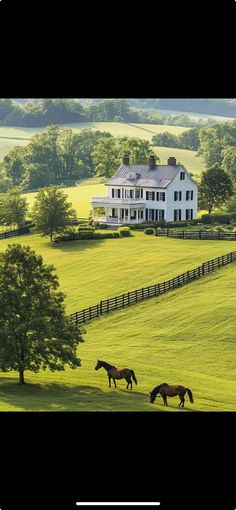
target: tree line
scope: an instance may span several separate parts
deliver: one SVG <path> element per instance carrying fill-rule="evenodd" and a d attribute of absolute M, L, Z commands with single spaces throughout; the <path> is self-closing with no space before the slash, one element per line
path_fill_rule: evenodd
<path fill-rule="evenodd" d="M 52 185 L 65 184 L 71 185 L 77 180 L 91 177 L 96 175 L 103 176 L 107 178 L 114 174 L 121 163 L 124 154 L 129 153 L 133 163 L 144 163 L 150 155 L 154 155 L 153 149 L 149 141 L 136 138 L 121 137 L 115 139 L 110 133 L 84 129 L 78 134 L 69 129 L 61 130 L 57 125 L 51 125 L 45 132 L 34 136 L 26 146 L 16 146 L 5 155 L 0 167 L 0 192 L 4 193 L 13 187 L 19 187 L 25 191 Z"/>
<path fill-rule="evenodd" d="M 46 98 L 35 101 L 17 102 L 11 99 L 0 99 L 0 125 L 7 126 L 37 127 L 46 126 L 50 124 L 57 124 L 81 122 L 109 122 L 148 123 L 178 125 L 189 127 L 213 125 L 215 121 L 201 119 L 195 121 L 186 115 L 179 115 L 175 116 L 168 114 L 158 113 L 154 111 L 148 111 L 144 109 L 138 109 L 129 106 L 128 100 L 106 100 L 96 103 L 87 103 L 81 104 L 80 101 L 72 99 L 48 99 Z"/>

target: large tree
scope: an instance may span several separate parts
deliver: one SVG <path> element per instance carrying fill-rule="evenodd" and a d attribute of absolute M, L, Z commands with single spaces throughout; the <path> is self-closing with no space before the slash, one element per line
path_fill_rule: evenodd
<path fill-rule="evenodd" d="M 221 207 L 228 202 L 233 195 L 233 186 L 232 181 L 227 173 L 217 165 L 215 165 L 202 173 L 200 184 L 199 192 L 199 204 L 201 208 L 206 208 L 210 214 L 215 207 Z"/>
<path fill-rule="evenodd" d="M 120 146 L 120 154 L 122 157 L 126 154 L 129 154 L 130 158 L 132 164 L 145 164 L 150 156 L 155 156 L 158 161 L 159 159 L 155 153 L 151 144 L 148 140 L 141 139 L 136 137 L 124 137 L 119 140 Z"/>
<path fill-rule="evenodd" d="M 223 159 L 222 163 L 222 167 L 230 176 L 235 182 L 236 180 L 236 147 L 231 146 L 227 146 L 222 152 Z"/>
<path fill-rule="evenodd" d="M 51 186 L 40 191 L 36 197 L 32 212 L 33 219 L 39 229 L 45 236 L 49 235 L 52 243 L 53 234 L 62 230 L 69 222 L 70 218 L 75 217 L 77 212 L 71 207 L 72 204 L 68 202 L 67 195 L 60 189 L 54 186 Z"/>
<path fill-rule="evenodd" d="M 119 147 L 115 138 L 111 137 L 112 138 L 100 138 L 92 154 L 93 162 L 95 166 L 96 173 L 103 176 L 108 177 L 112 176 L 118 168 L 121 161 L 119 157 Z"/>
<path fill-rule="evenodd" d="M 53 266 L 44 265 L 42 257 L 38 255 L 28 246 L 14 245 L 8 246 L 6 251 L 0 254 L 0 300 L 1 304 L 0 325 L 0 370 L 4 372 L 11 370 L 18 371 L 20 384 L 24 383 L 24 373 L 27 369 L 36 373 L 41 369 L 49 368 L 51 371 L 64 370 L 65 365 L 75 368 L 80 365 L 80 360 L 77 356 L 77 345 L 83 341 L 80 329 L 65 315 L 64 294 L 57 290 L 59 285 L 57 276 L 55 275 Z"/>
<path fill-rule="evenodd" d="M 21 192 L 18 188 L 14 188 L 9 192 L 0 194 L 0 224 L 6 223 L 8 225 L 15 224 L 19 227 L 24 224 L 26 215 L 28 210 L 28 206 L 26 198 L 21 196 Z"/>

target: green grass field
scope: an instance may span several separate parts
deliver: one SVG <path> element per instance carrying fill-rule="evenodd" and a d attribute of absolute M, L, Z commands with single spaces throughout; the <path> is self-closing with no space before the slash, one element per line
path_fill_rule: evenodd
<path fill-rule="evenodd" d="M 18 386 L 16 373 L 0 374 L 0 410 L 19 411 L 174 411 L 178 410 L 178 397 L 169 400 L 169 407 L 165 409 L 159 397 L 153 406 L 148 403 L 148 392 L 158 383 L 183 384 L 192 390 L 195 402 L 191 405 L 186 398 L 185 409 L 178 412 L 197 411 L 236 411 L 235 329 L 236 290 L 234 285 L 236 266 L 232 264 L 182 288 L 123 310 L 105 316 L 86 325 L 85 343 L 79 346 L 78 352 L 82 360 L 82 366 L 75 370 L 68 369 L 63 373 L 42 372 L 38 374 L 26 373 L 27 386 L 23 387 Z M 192 267 L 211 256 L 224 253 L 232 249 L 232 243 L 186 241 L 148 238 L 138 232 L 133 239 L 121 239 L 123 247 L 116 251 L 116 240 L 106 240 L 105 260 L 111 259 L 111 252 L 116 253 L 116 265 L 105 264 L 104 256 L 98 254 L 99 247 L 95 248 L 97 254 L 93 259 L 96 270 L 92 271 L 89 263 L 89 251 L 94 252 L 94 247 L 84 247 L 85 251 L 74 248 L 63 250 L 61 261 L 51 247 L 51 254 L 35 235 L 23 239 L 43 253 L 45 262 L 57 262 L 57 271 L 60 277 L 62 290 L 68 290 L 68 279 L 74 280 L 74 296 L 83 294 L 83 302 L 90 296 L 93 303 L 97 302 L 98 295 L 106 294 L 105 288 L 109 289 L 108 295 L 117 294 L 118 288 L 126 290 L 142 286 L 143 280 L 148 284 L 181 272 L 183 268 Z M 94 369 L 98 357 L 120 367 L 126 366 L 134 370 L 139 383 L 131 391 L 126 391 L 124 381 L 118 381 L 118 389 L 108 388 L 107 376 L 103 368 L 97 373 Z M 130 264 L 127 256 L 128 246 L 132 241 L 134 256 Z M 73 309 L 72 286 L 66 300 L 69 310 Z M 122 249 L 126 254 L 126 272 L 122 271 Z M 138 259 L 138 254 L 142 260 L 142 273 Z M 78 256 L 76 268 L 75 263 L 76 250 Z M 125 247 L 123 241 L 129 242 Z"/>

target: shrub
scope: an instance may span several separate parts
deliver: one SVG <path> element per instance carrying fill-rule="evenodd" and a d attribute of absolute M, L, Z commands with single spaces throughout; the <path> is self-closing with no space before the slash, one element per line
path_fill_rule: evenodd
<path fill-rule="evenodd" d="M 116 238 L 120 238 L 121 237 L 118 231 L 114 231 L 113 233 L 113 237 Z"/>
<path fill-rule="evenodd" d="M 79 224 L 78 229 L 79 233 L 81 231 L 85 231 L 87 232 L 92 231 L 92 233 L 95 229 L 95 227 L 93 227 L 87 224 Z"/>
<path fill-rule="evenodd" d="M 144 234 L 150 235 L 154 235 L 155 232 L 153 228 L 147 228 L 144 230 Z"/>
<path fill-rule="evenodd" d="M 89 231 L 90 230 L 86 231 L 81 231 L 78 233 L 79 239 L 80 240 L 85 240 L 94 239 L 94 232 L 93 230 Z"/>
<path fill-rule="evenodd" d="M 212 223 L 228 224 L 234 222 L 232 221 L 236 220 L 236 213 L 225 213 L 219 214 L 213 213 L 215 214 L 206 214 L 202 215 L 202 222 L 206 224 L 207 223 L 211 224 Z"/>
<path fill-rule="evenodd" d="M 131 236 L 131 234 L 130 227 L 126 226 L 122 226 L 124 227 L 120 227 L 118 228 L 118 232 L 122 237 L 126 237 Z"/>
<path fill-rule="evenodd" d="M 53 237 L 55 242 L 65 241 L 69 241 L 78 240 L 79 238 L 79 234 L 77 232 L 73 231 L 68 231 L 66 232 L 61 233 L 63 234 L 59 234 Z"/>

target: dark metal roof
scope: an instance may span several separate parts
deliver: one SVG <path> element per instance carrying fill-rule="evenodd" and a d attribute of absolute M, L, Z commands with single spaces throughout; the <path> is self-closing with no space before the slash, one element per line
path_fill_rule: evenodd
<path fill-rule="evenodd" d="M 142 165 L 134 164 L 130 164 L 128 165 L 122 164 L 114 175 L 107 184 L 110 185 L 142 186 L 151 187 L 166 188 L 174 179 L 180 170 L 184 171 L 188 173 L 183 165 L 156 165 L 152 167 L 146 164 Z"/>

